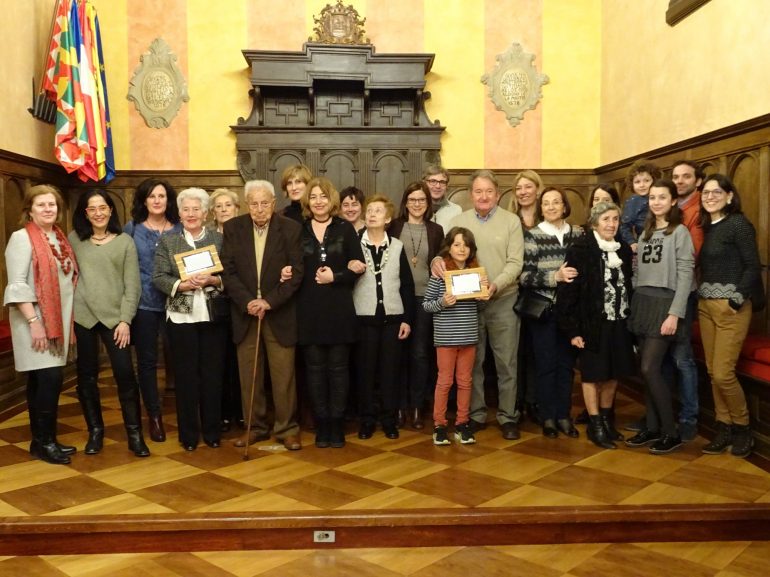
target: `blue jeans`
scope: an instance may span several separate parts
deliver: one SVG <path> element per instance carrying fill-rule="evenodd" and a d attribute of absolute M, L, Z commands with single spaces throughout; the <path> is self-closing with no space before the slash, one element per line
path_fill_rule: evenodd
<path fill-rule="evenodd" d="M 679 419 L 680 423 L 696 424 L 698 420 L 699 408 L 698 385 L 698 374 L 690 336 L 693 322 L 697 313 L 697 293 L 693 291 L 689 295 L 687 304 L 686 315 L 682 321 L 687 327 L 687 338 L 677 342 L 673 347 L 671 355 L 679 375 L 678 383 L 679 397 L 681 408 Z"/>

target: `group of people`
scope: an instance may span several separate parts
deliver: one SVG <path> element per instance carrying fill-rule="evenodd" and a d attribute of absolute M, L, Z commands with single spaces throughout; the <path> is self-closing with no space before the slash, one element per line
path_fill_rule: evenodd
<path fill-rule="evenodd" d="M 28 375 L 27 394 L 32 439 L 29 453 L 50 463 L 67 464 L 76 449 L 57 442 L 56 417 L 65 364 L 77 350 L 77 393 L 88 430 L 85 454 L 102 452 L 104 433 L 98 382 L 100 342 L 105 346 L 115 379 L 130 451 L 140 458 L 150 454 L 142 432 L 140 398 L 144 403 L 151 440 L 166 441 L 157 376 L 159 336 L 167 340 L 174 378 L 179 443 L 190 452 L 202 441 L 215 449 L 232 421 L 245 420 L 248 432 L 233 442 L 240 448 L 274 436 L 289 450 L 302 449 L 298 419 L 298 390 L 313 414 L 316 448 L 345 446 L 345 415 L 356 414 L 359 439 L 371 438 L 379 424 L 386 438 L 397 439 L 403 426 L 421 429 L 431 404 L 434 444 L 450 445 L 448 408 L 455 382 L 454 440 L 467 445 L 487 423 L 484 362 L 488 349 L 493 354 L 498 389 L 496 419 L 504 440 L 520 439 L 519 423 L 524 407 L 548 438 L 580 436 L 571 417 L 574 366 L 580 369 L 589 440 L 608 450 L 624 439 L 613 421 L 617 380 L 637 373 L 636 346 L 646 387 L 646 415 L 625 444 L 659 454 L 671 452 L 695 435 L 698 412 L 697 374 L 689 335 L 697 314 L 716 406 L 718 433 L 703 452 L 749 455 L 752 445 L 745 399 L 734 369 L 754 308 L 764 302 L 754 228 L 741 212 L 738 191 L 725 175 L 704 175 L 689 160 L 675 163 L 671 180 L 663 179 L 658 168 L 643 160 L 632 167 L 627 181 L 634 193 L 621 210 L 617 190 L 599 184 L 587 199 L 591 214 L 585 226 L 569 225 L 570 203 L 564 190 L 544 186 L 538 173 L 527 170 L 516 177 L 509 210 L 499 206 L 500 189 L 494 172 L 480 169 L 471 175 L 469 193 L 473 207 L 465 211 L 447 198 L 448 172 L 440 166 L 428 166 L 421 181 L 407 185 L 398 208 L 388 197 L 350 187 L 338 192 L 331 181 L 298 164 L 284 170 L 281 185 L 290 204 L 278 213 L 274 186 L 266 180 L 247 181 L 244 190 L 247 211 L 241 215 L 239 195 L 227 189 L 175 191 L 168 182 L 149 178 L 136 188 L 130 219 L 122 228 L 111 195 L 100 189 L 86 190 L 77 200 L 69 238 L 58 227 L 64 207 L 59 191 L 47 185 L 33 186 L 25 195 L 21 229 L 12 234 L 5 252 L 9 280 L 3 303 L 9 306 L 16 369 Z M 482 291 L 474 298 L 459 298 L 445 281 L 445 273 L 479 266 Z M 179 266 L 180 254 L 200 249 L 216 253 L 222 265 L 189 274 Z M 677 371 L 681 412 L 675 417 L 669 364 Z M 519 358 L 533 369 L 519 372 Z M 136 352 L 136 373 L 130 344 Z"/>

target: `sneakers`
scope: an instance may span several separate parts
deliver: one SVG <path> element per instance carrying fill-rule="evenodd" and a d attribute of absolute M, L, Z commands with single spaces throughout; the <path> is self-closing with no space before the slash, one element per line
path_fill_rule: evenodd
<path fill-rule="evenodd" d="M 731 452 L 733 456 L 744 458 L 748 457 L 751 453 L 754 445 L 754 441 L 750 430 L 749 425 L 737 425 L 733 424 L 731 428 L 732 440 L 732 445 Z"/>
<path fill-rule="evenodd" d="M 448 437 L 447 430 L 446 426 L 435 426 L 433 434 L 433 441 L 434 445 L 450 445 L 451 443 Z"/>
<path fill-rule="evenodd" d="M 630 438 L 625 440 L 625 444 L 630 447 L 635 448 L 642 447 L 659 441 L 662 437 L 660 432 L 654 432 L 644 429 Z"/>
<path fill-rule="evenodd" d="M 675 437 L 664 434 L 661 438 L 650 447 L 649 452 L 652 454 L 667 454 L 681 447 L 683 443 L 681 437 L 677 436 Z"/>
<path fill-rule="evenodd" d="M 454 436 L 456 441 L 462 444 L 474 444 L 476 441 L 473 432 L 467 423 L 462 423 L 464 424 L 457 425 L 455 431 Z M 435 434 L 434 437 L 435 440 Z"/>
<path fill-rule="evenodd" d="M 717 431 L 713 440 L 702 448 L 703 454 L 716 455 L 724 453 L 732 444 L 732 437 L 730 424 L 718 421 L 716 422 Z"/>

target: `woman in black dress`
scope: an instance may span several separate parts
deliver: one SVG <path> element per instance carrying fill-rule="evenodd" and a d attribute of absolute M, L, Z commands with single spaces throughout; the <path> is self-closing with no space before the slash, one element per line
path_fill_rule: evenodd
<path fill-rule="evenodd" d="M 567 335 L 573 347 L 577 348 L 582 380 L 582 389 L 589 420 L 587 431 L 588 438 L 597 446 L 608 449 L 616 448 L 614 441 L 622 440 L 622 435 L 616 431 L 612 422 L 611 413 L 618 379 L 635 373 L 632 339 L 626 325 L 631 294 L 631 251 L 627 244 L 615 240 L 620 220 L 620 210 L 615 203 L 602 202 L 592 207 L 589 222 L 589 232 L 576 240 L 567 250 L 566 265 L 577 270 L 577 275 L 572 283 L 562 283 L 558 286 L 556 304 L 557 319 L 561 330 Z"/>
<path fill-rule="evenodd" d="M 357 339 L 357 324 L 351 289 L 359 276 L 348 268 L 350 261 L 364 262 L 360 241 L 352 224 L 337 216 L 340 208 L 339 194 L 329 179 L 319 177 L 309 181 L 302 199 L 302 208 L 304 217 L 302 242 L 305 272 L 298 297 L 299 343 L 303 348 L 306 370 L 306 379 L 316 426 L 316 447 L 344 447 L 344 416 L 349 386 L 349 361 L 350 345 Z"/>

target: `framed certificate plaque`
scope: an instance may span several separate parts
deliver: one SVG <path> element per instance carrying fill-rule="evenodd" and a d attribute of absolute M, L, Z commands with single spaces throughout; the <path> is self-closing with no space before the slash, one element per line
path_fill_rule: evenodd
<path fill-rule="evenodd" d="M 455 296 L 459 300 L 477 298 L 486 299 L 489 295 L 487 286 L 482 286 L 481 281 L 484 276 L 486 276 L 486 270 L 482 267 L 465 269 L 446 271 L 444 275 L 445 284 L 447 293 Z"/>
<path fill-rule="evenodd" d="M 216 248 L 214 244 L 174 255 L 175 260 L 182 280 L 188 280 L 192 275 L 202 273 L 213 274 L 224 271 Z"/>

